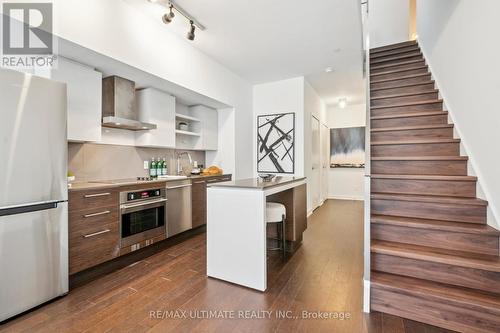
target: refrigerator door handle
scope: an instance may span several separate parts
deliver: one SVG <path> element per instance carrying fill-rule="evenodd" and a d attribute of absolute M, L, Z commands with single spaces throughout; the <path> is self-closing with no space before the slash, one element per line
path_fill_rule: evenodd
<path fill-rule="evenodd" d="M 45 210 L 54 209 L 58 207 L 58 204 L 62 201 L 52 201 L 48 202 L 36 203 L 30 205 L 20 206 L 9 207 L 0 209 L 0 216 L 4 216 L 15 215 Z"/>

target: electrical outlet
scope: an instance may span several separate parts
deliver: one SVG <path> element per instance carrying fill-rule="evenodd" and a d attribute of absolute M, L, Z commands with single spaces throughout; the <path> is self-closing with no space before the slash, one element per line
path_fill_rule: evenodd
<path fill-rule="evenodd" d="M 144 170 L 148 170 L 149 168 L 149 161 L 144 161 L 144 165 L 143 166 Z"/>

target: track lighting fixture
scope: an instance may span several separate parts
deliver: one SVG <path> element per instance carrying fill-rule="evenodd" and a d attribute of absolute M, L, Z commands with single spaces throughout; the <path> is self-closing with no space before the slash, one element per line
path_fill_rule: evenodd
<path fill-rule="evenodd" d="M 175 15 L 173 11 L 173 5 L 170 5 L 170 12 L 164 15 L 163 15 L 162 19 L 165 24 L 170 24 L 175 16 Z"/>
<path fill-rule="evenodd" d="M 190 30 L 187 35 L 187 39 L 193 41 L 195 38 L 195 28 L 196 30 L 194 23 L 194 21 L 192 20 L 190 20 Z"/>
<path fill-rule="evenodd" d="M 190 25 L 190 28 L 187 34 L 187 39 L 193 41 L 195 38 L 195 33 L 196 29 L 203 31 L 206 29 L 203 25 L 187 12 L 181 7 L 173 0 L 148 0 L 149 2 L 158 4 L 169 9 L 169 12 L 162 16 L 162 20 L 166 25 L 172 22 L 175 16 L 174 10 L 179 14 L 188 20 Z"/>

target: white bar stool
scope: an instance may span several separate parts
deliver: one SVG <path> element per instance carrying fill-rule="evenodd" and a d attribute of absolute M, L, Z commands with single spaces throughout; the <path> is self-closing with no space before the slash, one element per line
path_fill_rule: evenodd
<path fill-rule="evenodd" d="M 286 217 L 286 208 L 284 204 L 273 202 L 266 202 L 266 224 L 276 224 L 277 228 L 277 234 L 278 240 L 281 246 L 277 248 L 267 248 L 271 251 L 277 250 L 281 250 L 283 253 L 283 257 L 287 256 L 286 255 L 286 235 L 285 231 Z"/>

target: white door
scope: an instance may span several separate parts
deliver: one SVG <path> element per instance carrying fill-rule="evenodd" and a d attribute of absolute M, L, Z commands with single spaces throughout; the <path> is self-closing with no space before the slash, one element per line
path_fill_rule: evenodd
<path fill-rule="evenodd" d="M 320 123 L 318 119 L 312 116 L 312 176 L 311 187 L 312 209 L 314 209 L 318 207 L 320 203 L 321 190 L 320 186 L 321 168 L 321 161 L 320 156 L 321 152 L 320 147 Z"/>
<path fill-rule="evenodd" d="M 321 162 L 322 166 L 321 181 L 321 196 L 323 202 L 328 198 L 328 180 L 329 182 L 328 175 L 329 171 L 330 149 L 330 129 L 325 125 L 321 125 Z"/>

